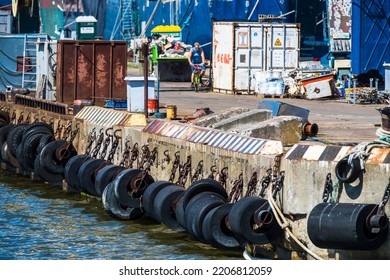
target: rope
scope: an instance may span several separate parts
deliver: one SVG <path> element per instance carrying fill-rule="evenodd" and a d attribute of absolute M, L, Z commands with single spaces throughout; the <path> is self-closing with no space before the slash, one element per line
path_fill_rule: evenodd
<path fill-rule="evenodd" d="M 317 255 L 313 252 L 306 246 L 294 235 L 290 229 L 290 227 L 289 223 L 285 217 L 281 210 L 276 203 L 272 195 L 273 191 L 273 186 L 271 183 L 270 188 L 268 195 L 268 198 L 269 204 L 275 216 L 276 220 L 281 228 L 286 232 L 288 241 L 290 236 L 303 250 L 304 250 L 315 259 L 318 260 L 322 260 L 322 258 Z"/>

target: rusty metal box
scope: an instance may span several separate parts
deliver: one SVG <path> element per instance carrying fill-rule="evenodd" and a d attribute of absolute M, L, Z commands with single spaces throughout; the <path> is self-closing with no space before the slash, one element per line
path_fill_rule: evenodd
<path fill-rule="evenodd" d="M 57 60 L 57 78 L 56 82 L 57 90 L 57 101 L 72 104 L 75 99 L 88 99 L 93 100 L 96 105 L 103 105 L 106 99 L 127 99 L 125 78 L 127 71 L 127 41 L 121 41 L 78 40 L 62 40 L 58 41 Z"/>

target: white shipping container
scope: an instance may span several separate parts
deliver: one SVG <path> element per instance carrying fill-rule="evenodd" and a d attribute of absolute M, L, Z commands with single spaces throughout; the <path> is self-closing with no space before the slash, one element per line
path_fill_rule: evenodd
<path fill-rule="evenodd" d="M 217 91 L 223 91 L 233 93 L 251 93 L 255 91 L 255 73 L 261 71 L 285 71 L 297 69 L 299 64 L 300 29 L 298 24 L 268 23 L 242 22 L 213 22 L 213 88 Z"/>
<path fill-rule="evenodd" d="M 12 23 L 12 18 L 11 11 L 5 10 L 0 10 L 0 33 L 11 33 Z"/>

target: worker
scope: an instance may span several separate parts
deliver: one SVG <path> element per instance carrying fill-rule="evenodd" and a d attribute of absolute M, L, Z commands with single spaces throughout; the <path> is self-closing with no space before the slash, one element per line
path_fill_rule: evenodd
<path fill-rule="evenodd" d="M 193 85 L 193 78 L 194 64 L 196 64 L 200 66 L 201 67 L 200 78 L 201 80 L 202 78 L 202 77 L 205 73 L 206 68 L 205 65 L 205 58 L 203 49 L 201 48 L 199 43 L 195 41 L 193 49 L 192 47 L 191 50 L 188 56 L 188 60 L 191 67 L 192 74 L 191 77 L 191 85 Z"/>

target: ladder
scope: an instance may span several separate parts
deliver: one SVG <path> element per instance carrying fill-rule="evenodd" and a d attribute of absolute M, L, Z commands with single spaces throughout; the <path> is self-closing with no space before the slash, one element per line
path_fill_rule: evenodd
<path fill-rule="evenodd" d="M 37 86 L 37 50 L 38 46 L 37 45 L 40 41 L 39 37 L 33 35 L 25 34 L 24 39 L 23 59 L 22 66 L 23 66 L 22 71 L 22 88 L 27 88 L 35 91 Z"/>
<path fill-rule="evenodd" d="M 133 9 L 132 4 L 133 0 L 123 0 L 122 5 L 122 20 L 123 18 L 122 30 L 124 39 L 130 44 L 130 39 L 135 37 L 135 25 L 133 15 Z"/>

